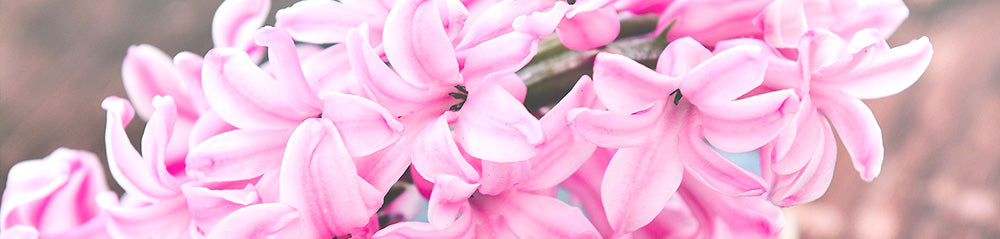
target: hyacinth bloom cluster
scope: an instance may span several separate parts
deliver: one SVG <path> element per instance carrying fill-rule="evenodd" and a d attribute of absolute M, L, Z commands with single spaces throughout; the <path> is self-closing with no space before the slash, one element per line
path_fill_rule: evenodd
<path fill-rule="evenodd" d="M 914 84 L 929 64 L 933 49 L 926 37 L 892 48 L 884 41 L 909 14 L 900 0 L 586 0 L 568 1 L 546 0 L 305 0 L 277 12 L 275 26 L 262 26 L 272 5 L 267 0 L 226 0 L 220 5 L 211 24 L 215 47 L 203 56 L 184 51 L 171 58 L 151 45 L 129 47 L 121 71 L 129 99 L 110 96 L 100 105 L 107 111 L 106 140 L 108 168 L 125 195 L 108 190 L 97 155 L 63 148 L 42 159 L 21 162 L 11 170 L 0 208 L 0 238 L 776 238 L 785 223 L 780 208 L 806 203 L 821 197 L 831 182 L 837 149 L 834 128 L 862 179 L 870 181 L 879 175 L 884 154 L 881 132 L 872 112 L 862 101 L 896 94 Z M 543 110 L 525 107 L 531 74 L 525 72 L 548 41 L 561 43 L 564 51 L 590 55 L 592 73 L 574 77 L 566 95 Z M 620 40 L 624 20 L 652 16 L 657 26 L 637 39 L 658 47 L 657 57 L 650 63 L 607 49 Z M 124 130 L 136 115 L 146 122 L 139 149 L 134 148 Z M 728 153 L 753 154 L 755 170 L 733 163 Z"/>

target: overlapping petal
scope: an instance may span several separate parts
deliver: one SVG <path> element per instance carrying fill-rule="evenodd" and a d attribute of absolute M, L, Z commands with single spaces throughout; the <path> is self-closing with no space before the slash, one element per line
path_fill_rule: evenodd
<path fill-rule="evenodd" d="M 294 207 L 299 211 L 303 221 L 306 225 L 303 232 L 306 237 L 317 237 L 324 238 L 345 235 L 364 228 L 368 223 L 370 218 L 382 203 L 382 193 L 359 177 L 351 157 L 337 128 L 330 121 L 323 119 L 306 119 L 291 135 L 281 164 L 279 202 Z"/>
<path fill-rule="evenodd" d="M 545 140 L 538 120 L 528 112 L 520 102 L 499 86 L 491 85 L 470 92 L 466 101 L 455 124 L 455 133 L 456 141 L 460 143 L 464 150 L 472 156 L 488 161 L 499 162 L 510 162 L 526 160 L 533 156 L 537 151 L 537 146 Z"/>

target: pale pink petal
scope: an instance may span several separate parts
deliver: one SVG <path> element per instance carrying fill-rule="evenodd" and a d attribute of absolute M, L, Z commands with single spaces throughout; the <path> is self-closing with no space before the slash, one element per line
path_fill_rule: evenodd
<path fill-rule="evenodd" d="M 480 221 L 489 220 L 485 223 L 480 222 L 479 227 L 492 227 L 494 231 L 501 230 L 508 230 L 519 238 L 602 238 L 598 232 L 579 208 L 571 206 L 555 198 L 519 192 L 512 192 L 494 196 L 476 196 L 469 200 L 476 211 L 484 214 L 477 217 Z"/>
<path fill-rule="evenodd" d="M 572 5 L 572 10 L 567 13 L 567 17 L 572 18 L 580 14 L 585 12 L 589 12 L 602 9 L 616 9 L 609 6 L 616 2 L 615 0 L 580 0 Z"/>
<path fill-rule="evenodd" d="M 188 142 L 189 149 L 192 149 L 199 144 L 216 135 L 236 129 L 235 127 L 222 120 L 214 110 L 204 112 L 191 127 Z"/>
<path fill-rule="evenodd" d="M 124 197 L 120 205 L 117 196 L 112 191 L 97 196 L 98 205 L 109 215 L 108 228 L 109 234 L 114 238 L 187 238 L 191 233 L 191 219 L 186 204 L 186 199 L 178 194 L 179 196 L 151 202 L 140 201 L 136 202 L 127 202 Z"/>
<path fill-rule="evenodd" d="M 473 156 L 481 159 L 496 162 L 510 162 L 526 160 L 533 156 L 537 151 L 537 146 L 545 140 L 540 124 L 536 118 L 530 114 L 522 104 L 501 87 L 494 85 L 470 91 L 468 98 L 460 112 L 455 127 L 455 133 L 456 141 L 460 143 L 464 150 Z"/>
<path fill-rule="evenodd" d="M 529 174 L 532 166 L 533 166 L 528 160 L 512 162 L 493 162 L 484 160 L 481 165 L 482 171 L 481 185 L 479 191 L 485 195 L 496 195 L 504 192 L 512 188 L 524 180 L 534 175 Z"/>
<path fill-rule="evenodd" d="M 799 109 L 796 125 L 789 125 L 788 127 L 797 127 L 791 136 L 793 138 L 791 142 L 783 143 L 777 139 L 774 143 L 774 154 L 763 158 L 773 158 L 772 169 L 779 174 L 790 174 L 801 170 L 814 157 L 815 153 L 820 151 L 824 141 L 823 132 L 823 124 L 828 124 L 826 120 L 807 97 L 800 106 L 806 106 Z M 792 129 L 786 128 L 786 132 Z"/>
<path fill-rule="evenodd" d="M 649 14 L 651 13 L 655 14 L 659 14 L 663 12 L 667 7 L 671 5 L 674 0 L 618 0 L 613 3 L 613 6 L 620 11 L 625 11 L 630 12 L 637 15 Z"/>
<path fill-rule="evenodd" d="M 685 37 L 691 37 L 707 46 L 714 46 L 718 41 L 742 37 L 755 38 L 760 38 L 762 33 L 760 28 L 754 26 L 753 19 L 774 0 L 722 0 L 720 1 L 679 1 L 671 5 L 661 16 L 657 26 L 657 33 L 661 32 L 676 20 L 676 22 L 667 34 L 667 40 L 671 41 Z"/>
<path fill-rule="evenodd" d="M 224 181 L 245 180 L 260 176 L 266 171 L 279 168 L 284 150 L 289 138 L 291 130 L 251 130 L 239 129 L 217 135 L 192 148 L 186 159 L 186 168 L 188 175 L 203 181 Z"/>
<path fill-rule="evenodd" d="M 222 3 L 216 11 L 212 23 L 212 36 L 215 47 L 235 47 L 254 56 L 258 56 L 263 49 L 261 47 L 254 44 L 253 39 L 254 32 L 264 23 L 270 10 L 270 6 L 271 2 L 266 0 L 227 0 Z"/>
<path fill-rule="evenodd" d="M 158 176 L 155 163 L 143 158 L 133 147 L 125 132 L 124 127 L 128 125 L 126 119 L 131 119 L 134 115 L 130 105 L 126 100 L 113 96 L 105 99 L 102 103 L 102 107 L 108 112 L 105 139 L 109 167 L 112 175 L 121 187 L 128 193 L 145 198 L 155 198 L 171 197 L 179 192 L 165 187 Z"/>
<path fill-rule="evenodd" d="M 432 181 L 440 175 L 451 175 L 459 178 L 468 183 L 474 183 L 479 181 L 479 177 L 478 173 L 464 158 L 458 148 L 448 124 L 447 114 L 439 117 L 424 128 L 420 134 L 416 137 L 412 154 L 414 168 L 427 180 Z"/>
<path fill-rule="evenodd" d="M 181 52 L 174 56 L 173 62 L 182 79 L 180 86 L 186 97 L 176 95 L 172 95 L 178 103 L 179 115 L 186 118 L 192 119 L 196 118 L 205 112 L 211 109 L 204 95 L 201 80 L 202 70 L 204 59 L 199 55 L 186 51 Z M 191 110 L 193 110 L 194 115 L 191 115 Z"/>
<path fill-rule="evenodd" d="M 675 140 L 666 139 L 654 145 L 643 147 L 620 149 L 612 159 L 601 185 L 601 199 L 605 208 L 610 226 L 618 233 L 628 233 L 634 231 L 650 222 L 666 204 L 680 183 L 684 168 L 681 163 L 680 159 L 667 156 L 676 154 Z"/>
<path fill-rule="evenodd" d="M 275 203 L 263 203 L 249 206 L 236 210 L 220 221 L 215 229 L 209 232 L 206 237 L 210 239 L 241 238 L 251 238 L 255 239 L 274 238 L 290 238 L 301 237 L 297 231 L 300 220 L 300 213 L 294 208 L 283 204 Z"/>
<path fill-rule="evenodd" d="M 607 167 L 615 151 L 611 149 L 603 148 L 598 148 L 590 158 L 570 177 L 559 185 L 571 193 L 571 202 L 579 205 L 584 211 L 592 223 L 598 230 L 604 238 L 611 238 L 615 233 L 608 222 L 604 207 L 601 201 L 600 192 L 601 183 L 603 179 Z"/>
<path fill-rule="evenodd" d="M 240 128 L 269 129 L 285 129 L 294 127 L 305 118 L 317 116 L 320 112 L 318 108 L 301 101 L 301 97 L 286 84 L 275 79 L 252 63 L 246 54 L 233 48 L 217 48 L 210 51 L 206 56 L 202 79 L 206 97 L 214 110 L 229 123 Z"/>
<path fill-rule="evenodd" d="M 422 0 L 420 1 L 400 1 L 392 10 L 387 17 L 383 37 L 386 55 L 392 65 L 407 82 L 416 85 L 456 85 L 462 81 L 458 73 L 458 63 L 455 57 L 454 49 L 442 23 L 442 15 L 435 5 L 435 1 Z"/>
<path fill-rule="evenodd" d="M 692 175 L 685 173 L 684 180 L 675 195 L 681 197 L 698 220 L 698 234 L 693 238 L 777 238 L 785 223 L 781 210 L 763 197 L 734 197 L 719 193 L 703 184 L 698 180 L 687 180 Z"/>
<path fill-rule="evenodd" d="M 651 132 L 649 129 L 653 127 L 660 119 L 665 106 L 662 106 L 666 102 L 654 105 L 649 108 L 630 114 L 617 113 L 603 110 L 596 110 L 581 108 L 570 110 L 567 114 L 567 119 L 570 123 L 570 127 L 580 136 L 584 139 L 597 145 L 602 147 L 617 148 L 632 147 L 646 142 Z"/>
<path fill-rule="evenodd" d="M 460 211 L 463 215 L 447 225 L 436 225 L 428 223 L 411 221 L 412 222 L 403 222 L 391 225 L 377 232 L 373 237 L 379 239 L 467 239 L 476 238 L 476 232 L 473 226 L 473 215 L 467 202 Z"/>
<path fill-rule="evenodd" d="M 651 238 L 671 239 L 698 238 L 699 223 L 697 218 L 681 197 L 675 196 L 670 199 L 667 204 L 653 220 L 653 221 L 631 234 L 632 238 Z"/>
<path fill-rule="evenodd" d="M 691 70 L 682 80 L 680 84 L 680 91 L 685 99 L 696 105 L 702 105 L 717 104 L 734 100 L 760 85 L 763 81 L 767 60 L 761 52 L 761 48 L 756 46 L 738 46 L 718 53 L 713 57 Z"/>
<path fill-rule="evenodd" d="M 304 75 L 312 89 L 319 95 L 329 92 L 351 93 L 361 95 L 365 93 L 357 79 L 349 76 L 351 68 L 347 51 L 346 44 L 338 44 L 326 48 L 321 51 L 309 56 L 302 61 L 302 70 Z"/>
<path fill-rule="evenodd" d="M 297 2 L 291 6 L 280 10 L 276 14 L 276 27 L 286 29 L 296 40 L 311 43 L 344 43 L 348 30 L 367 21 L 375 20 L 374 16 L 364 10 L 375 10 L 353 8 L 349 5 L 338 1 L 318 0 L 307 0 Z"/>
<path fill-rule="evenodd" d="M 358 176 L 356 169 L 336 127 L 330 121 L 323 119 L 307 119 L 291 135 L 281 164 L 279 202 L 292 206 L 298 209 L 306 226 L 303 233 L 309 237 L 326 238 L 345 235 L 357 230 L 362 230 L 368 223 L 370 218 L 382 204 L 382 194 Z"/>
<path fill-rule="evenodd" d="M 568 48 L 574 50 L 588 50 L 608 44 L 616 38 L 620 30 L 620 25 L 617 12 L 611 7 L 607 7 L 590 11 L 579 12 L 571 17 L 571 11 L 559 24 L 557 28 L 557 33 L 562 43 Z"/>
<path fill-rule="evenodd" d="M 799 97 L 790 89 L 774 91 L 722 104 L 698 107 L 699 115 L 704 128 L 703 134 L 709 142 L 717 148 L 727 152 L 737 153 L 751 151 L 773 140 L 789 122 L 792 122 L 799 107 Z"/>
<path fill-rule="evenodd" d="M 861 173 L 861 178 L 867 181 L 871 181 L 880 174 L 884 153 L 884 148 L 881 130 L 871 110 L 860 100 L 838 92 L 827 92 L 823 94 L 813 94 L 813 99 L 819 109 L 832 123 L 845 147 L 851 156 L 855 169 Z"/>
<path fill-rule="evenodd" d="M 467 55 L 462 72 L 463 78 L 466 79 L 466 86 L 473 84 L 472 81 L 476 80 L 487 79 L 496 74 L 513 73 L 520 69 L 529 62 L 538 50 L 538 39 L 532 36 L 518 32 L 512 32 L 497 37 L 491 40 L 487 41 L 461 53 Z"/>
<path fill-rule="evenodd" d="M 146 125 L 141 141 L 141 151 L 144 159 L 149 160 L 155 168 L 155 172 L 161 185 L 176 189 L 182 183 L 176 179 L 168 170 L 175 166 L 171 163 L 176 162 L 183 164 L 183 158 L 187 154 L 181 151 L 180 155 L 172 154 L 170 145 L 179 143 L 183 146 L 180 150 L 187 152 L 187 142 L 182 140 L 181 142 L 173 143 L 172 137 L 174 134 L 174 127 L 177 120 L 177 111 L 172 98 L 168 96 L 167 97 L 155 96 L 153 99 L 154 112 Z"/>
<path fill-rule="evenodd" d="M 528 15 L 520 16 L 514 19 L 512 26 L 515 30 L 540 38 L 546 37 L 553 33 L 570 7 L 567 3 L 560 1 L 556 1 L 552 7 L 544 11 L 535 12 Z M 506 2 L 513 2 L 511 1 L 503 1 Z"/>
<path fill-rule="evenodd" d="M 190 184 L 186 184 L 182 186 L 182 191 L 187 201 L 187 205 L 193 223 L 203 232 L 211 232 L 219 222 L 232 213 L 237 210 L 252 204 L 260 203 L 260 198 L 256 190 L 251 184 L 242 189 L 220 190 L 213 190 L 200 185 Z"/>
<path fill-rule="evenodd" d="M 459 38 L 470 15 L 469 11 L 461 0 L 436 0 L 438 1 L 433 1 L 437 8 L 442 25 L 444 28 L 446 35 L 449 39 L 455 39 Z M 453 44 L 457 40 L 453 40 Z"/>
<path fill-rule="evenodd" d="M 539 153 L 529 160 L 531 164 L 531 177 L 520 184 L 518 188 L 528 191 L 544 189 L 556 186 L 569 177 L 591 156 L 596 149 L 596 145 L 581 139 L 577 139 L 568 124 L 567 114 L 572 108 L 587 107 L 594 107 L 599 105 L 593 87 L 593 83 L 587 76 L 583 76 L 566 96 L 539 120 L 546 137 L 546 141 L 540 148 Z"/>
<path fill-rule="evenodd" d="M 797 46 L 798 41 L 808 28 L 804 7 L 801 0 L 778 0 L 771 3 L 765 8 L 763 12 L 754 19 L 756 24 L 760 25 L 763 30 L 763 38 L 768 44 L 777 48 L 793 48 Z"/>
<path fill-rule="evenodd" d="M 552 6 L 551 2 L 543 1 L 517 2 L 513 1 L 501 1 L 490 6 L 480 14 L 470 16 L 467 26 L 468 30 L 457 45 L 456 49 L 462 50 L 474 47 L 484 42 L 494 39 L 499 36 L 506 34 L 514 30 L 513 23 L 517 18 L 541 11 Z M 558 22 L 558 19 L 553 20 Z M 552 28 L 549 33 L 555 28 Z"/>
<path fill-rule="evenodd" d="M 637 62 L 624 56 L 610 53 L 599 53 L 596 57 L 594 64 L 594 80 L 593 84 L 594 90 L 603 103 L 612 112 L 627 114 L 631 114 L 648 109 L 656 102 L 664 101 L 670 92 L 678 88 L 679 84 L 678 80 L 658 73 Z"/>
<path fill-rule="evenodd" d="M 8 234 L 10 230 L 19 226 L 25 226 L 33 229 L 43 237 L 52 237 L 56 235 L 79 235 L 72 238 L 84 238 L 103 230 L 88 232 L 88 224 L 103 223 L 95 197 L 101 193 L 110 192 L 106 184 L 101 164 L 96 155 L 90 152 L 60 148 L 44 158 L 19 162 L 12 167 L 6 178 L 6 185 L 0 205 L 0 226 L 5 236 L 14 235 L 19 233 Z"/>
<path fill-rule="evenodd" d="M 367 36 L 364 30 L 368 26 L 362 25 L 359 30 L 353 29 L 349 31 L 346 44 L 350 62 L 352 76 L 356 77 L 367 86 L 374 96 L 374 100 L 381 104 L 396 115 L 406 116 L 418 111 L 425 110 L 430 105 L 435 105 L 441 101 L 455 100 L 447 94 L 455 88 L 449 87 L 429 87 L 422 83 L 405 80 L 386 65 L 367 42 Z M 441 111 L 448 109 L 442 108 Z"/>
<path fill-rule="evenodd" d="M 907 44 L 891 49 L 888 54 L 874 60 L 869 64 L 864 64 L 843 76 L 842 80 L 838 80 L 835 84 L 847 94 L 851 96 L 863 99 L 879 98 L 896 94 L 904 90 L 916 82 L 928 67 L 933 51 L 931 44 L 925 36 Z"/>
<path fill-rule="evenodd" d="M 687 127 L 680 131 L 677 156 L 683 160 L 686 171 L 690 176 L 685 178 L 700 180 L 709 187 L 723 194 L 737 196 L 754 196 L 762 194 L 766 190 L 765 183 L 760 176 L 737 165 L 716 151 L 704 140 L 699 132 L 698 125 L 689 123 Z"/>
<path fill-rule="evenodd" d="M 712 52 L 707 49 L 694 39 L 689 37 L 685 37 L 670 42 L 661 54 L 657 61 L 656 70 L 659 73 L 674 77 L 682 77 L 688 74 L 688 72 L 703 62 L 709 59 L 713 56 Z"/>
<path fill-rule="evenodd" d="M 428 209 L 428 222 L 433 225 L 444 226 L 451 224 L 461 212 L 463 207 L 467 206 L 469 198 L 475 193 L 479 185 L 474 183 L 468 183 L 461 179 L 450 175 L 444 174 L 438 176 L 433 180 L 435 183 L 429 199 Z"/>
<path fill-rule="evenodd" d="M 403 125 L 383 107 L 369 100 L 358 96 L 332 92 L 322 96 L 325 103 L 324 112 L 322 118 L 330 120 L 339 130 L 345 145 L 353 157 L 359 157 L 369 155 L 394 143 L 400 138 L 403 130 Z"/>
<path fill-rule="evenodd" d="M 787 207 L 807 203 L 815 200 L 822 196 L 828 189 L 832 180 L 835 166 L 837 147 L 833 132 L 828 123 L 818 120 L 821 132 L 812 143 L 816 143 L 815 147 L 810 147 L 815 151 L 809 152 L 812 155 L 803 155 L 806 159 L 808 163 L 798 171 L 788 175 L 778 175 L 773 184 L 777 184 L 769 192 L 769 198 L 776 206 Z"/>
<path fill-rule="evenodd" d="M 295 44 L 288 33 L 283 29 L 266 26 L 257 31 L 255 35 L 255 43 L 268 47 L 268 62 L 271 66 L 270 71 L 276 79 L 286 85 L 293 95 L 297 97 L 300 102 L 314 107 L 321 107 L 321 102 L 305 77 L 300 61 Z"/>
<path fill-rule="evenodd" d="M 414 143 L 414 138 L 419 131 L 415 130 L 405 130 L 397 143 L 392 144 L 385 149 L 364 157 L 360 157 L 353 159 L 357 168 L 358 175 L 381 192 L 386 193 L 408 169 L 411 165 L 411 161 L 413 154 Z"/>
<path fill-rule="evenodd" d="M 17 226 L 10 227 L 0 232 L 0 239 L 36 239 L 40 238 L 39 231 L 35 228 L 30 226 L 20 225 L 15 225 Z"/>
<path fill-rule="evenodd" d="M 601 184 L 601 199 L 607 214 L 608 221 L 616 234 L 630 233 L 636 230 L 652 221 L 674 193 L 680 183 L 684 171 L 684 167 L 678 151 L 678 130 L 684 116 L 683 111 L 675 111 L 664 115 L 663 121 L 646 130 L 657 132 L 651 136 L 649 141 L 637 147 L 619 149 L 612 158 Z"/>
<path fill-rule="evenodd" d="M 181 90 L 182 77 L 167 55 L 155 47 L 150 45 L 139 45 L 130 47 L 122 64 L 122 77 L 125 89 L 132 101 L 136 102 L 134 106 L 136 111 L 142 119 L 149 119 L 153 112 L 152 98 L 157 95 L 162 95 L 183 96 L 186 92 Z"/>

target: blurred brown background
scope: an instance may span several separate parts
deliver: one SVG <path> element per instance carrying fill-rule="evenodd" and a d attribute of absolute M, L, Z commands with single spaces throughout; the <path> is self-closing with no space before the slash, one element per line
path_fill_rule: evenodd
<path fill-rule="evenodd" d="M 861 181 L 842 148 L 833 185 L 824 197 L 816 202 L 788 210 L 802 238 L 1000 238 L 1000 145 L 1000 83 L 1000 0 L 909 0 L 910 17 L 889 41 L 894 47 L 926 34 L 936 48 L 933 61 L 923 78 L 907 91 L 895 96 L 868 102 L 882 126 L 885 139 L 886 159 L 881 176 L 871 183 Z M 33 0 L 0 2 L 0 175 L 0 187 L 6 183 L 6 173 L 16 161 L 44 157 L 58 147 L 90 150 L 104 160 L 104 135 L 105 114 L 99 105 L 103 98 L 110 95 L 125 96 L 120 74 L 121 62 L 130 44 L 150 43 L 171 55 L 184 50 L 203 55 L 211 46 L 210 19 L 220 1 L 151 1 L 102 0 L 84 1 Z M 140 136 L 142 122 L 136 120 L 129 129 L 131 137 Z M 272 10 L 290 6 L 292 0 L 274 1 Z"/>

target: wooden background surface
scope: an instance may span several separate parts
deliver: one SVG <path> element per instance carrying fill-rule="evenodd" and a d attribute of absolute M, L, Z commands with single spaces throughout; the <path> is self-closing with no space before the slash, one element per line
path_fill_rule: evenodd
<path fill-rule="evenodd" d="M 823 198 L 811 204 L 788 209 L 802 238 L 1000 238 L 1000 80 L 1000 0 L 909 0 L 911 16 L 889 42 L 894 46 L 928 35 L 936 50 L 933 61 L 925 76 L 910 89 L 896 96 L 868 101 L 884 131 L 887 158 L 881 176 L 872 183 L 862 182 L 850 165 L 846 152 L 841 149 L 834 183 Z M 59 147 L 90 150 L 105 159 L 103 140 L 105 113 L 98 105 L 108 95 L 125 96 L 120 77 L 121 62 L 129 45 L 147 43 L 157 46 L 169 55 L 185 50 L 203 54 L 211 47 L 210 19 L 219 1 L 150 1 L 102 0 L 84 1 L 32 0 L 0 2 L 0 173 L 0 185 L 5 185 L 7 171 L 16 161 L 43 157 Z M 128 130 L 135 137 L 140 134 L 142 123 L 136 120 Z M 273 9 L 286 7 L 292 1 L 284 0 L 273 3 Z"/>

